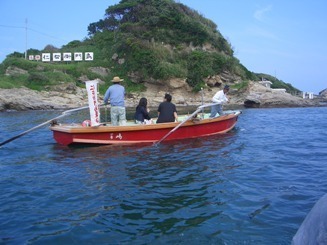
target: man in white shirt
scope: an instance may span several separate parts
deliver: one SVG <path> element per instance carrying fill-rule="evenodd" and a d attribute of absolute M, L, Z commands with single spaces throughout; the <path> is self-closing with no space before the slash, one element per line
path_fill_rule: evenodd
<path fill-rule="evenodd" d="M 218 112 L 219 116 L 224 114 L 222 108 L 222 106 L 223 104 L 228 102 L 228 100 L 227 96 L 226 96 L 229 91 L 229 86 L 227 85 L 225 85 L 223 89 L 223 90 L 218 91 L 213 97 L 212 100 L 213 103 L 219 103 L 211 107 L 211 111 L 210 118 L 216 117 L 216 116 Z"/>

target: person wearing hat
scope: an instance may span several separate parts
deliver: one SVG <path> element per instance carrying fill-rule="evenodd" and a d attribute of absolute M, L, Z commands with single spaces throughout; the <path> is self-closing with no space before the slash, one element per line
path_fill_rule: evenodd
<path fill-rule="evenodd" d="M 115 77 L 114 77 L 112 81 L 113 83 L 107 90 L 104 97 L 104 104 L 108 104 L 108 100 L 110 100 L 111 108 L 110 107 L 111 115 L 111 124 L 114 126 L 122 125 L 126 125 L 126 113 L 124 97 L 125 97 L 125 88 L 119 83 L 123 81 L 124 80 L 117 76 Z"/>
<path fill-rule="evenodd" d="M 224 114 L 222 109 L 222 105 L 228 102 L 228 100 L 227 96 L 226 96 L 229 91 L 229 86 L 227 85 L 225 85 L 223 89 L 223 90 L 218 91 L 213 97 L 212 100 L 213 103 L 217 103 L 217 104 L 212 106 L 211 109 L 211 113 L 209 117 L 211 118 L 216 117 L 216 116 L 218 112 L 219 116 Z"/>

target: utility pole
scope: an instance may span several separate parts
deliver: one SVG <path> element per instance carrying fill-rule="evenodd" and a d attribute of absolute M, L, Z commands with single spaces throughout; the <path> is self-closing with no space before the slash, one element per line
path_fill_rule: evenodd
<path fill-rule="evenodd" d="M 25 60 L 27 60 L 27 25 L 28 21 L 26 17 L 25 22 Z"/>

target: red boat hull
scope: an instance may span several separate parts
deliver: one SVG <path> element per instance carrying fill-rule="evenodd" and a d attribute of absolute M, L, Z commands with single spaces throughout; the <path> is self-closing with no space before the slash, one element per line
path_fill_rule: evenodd
<path fill-rule="evenodd" d="M 89 127 L 84 127 L 81 125 L 56 125 L 49 128 L 53 131 L 54 139 L 60 144 L 64 145 L 77 144 L 115 144 L 120 145 L 125 144 L 154 143 L 160 140 L 180 123 L 163 123 L 161 124 L 140 125 L 124 126 L 109 126 Z M 225 133 L 233 129 L 237 121 L 240 112 L 237 112 L 211 119 L 206 119 L 188 120 L 176 130 L 169 135 L 165 140 L 176 140 L 202 137 L 212 135 Z"/>

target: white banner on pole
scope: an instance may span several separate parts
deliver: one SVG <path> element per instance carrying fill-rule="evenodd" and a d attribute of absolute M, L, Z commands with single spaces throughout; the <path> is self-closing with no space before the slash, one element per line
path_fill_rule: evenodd
<path fill-rule="evenodd" d="M 87 81 L 85 82 L 87 91 L 88 97 L 89 108 L 90 112 L 91 126 L 96 126 L 100 125 L 100 113 L 97 96 L 97 86 L 98 82 L 95 80 L 90 80 L 92 81 Z"/>

